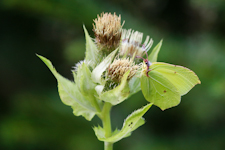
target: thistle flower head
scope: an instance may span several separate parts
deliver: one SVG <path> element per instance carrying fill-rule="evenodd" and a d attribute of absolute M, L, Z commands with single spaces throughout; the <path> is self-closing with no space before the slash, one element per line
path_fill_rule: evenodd
<path fill-rule="evenodd" d="M 79 62 L 75 64 L 76 65 L 72 67 L 72 72 L 77 72 L 78 68 L 84 64 L 84 63 L 88 65 L 86 66 L 90 66 L 94 63 L 91 61 L 82 60 L 80 61 Z"/>
<path fill-rule="evenodd" d="M 122 28 L 123 24 L 121 26 L 121 15 L 117 16 L 115 12 L 113 15 L 110 13 L 102 13 L 99 17 L 99 14 L 95 20 L 94 19 L 93 29 L 95 36 L 95 40 L 100 50 L 102 50 L 111 51 L 115 49 L 119 46 L 122 32 Z"/>
<path fill-rule="evenodd" d="M 129 80 L 135 75 L 138 70 L 139 66 L 140 67 L 139 65 L 135 65 L 134 61 L 128 58 L 122 59 L 117 58 L 119 59 L 115 59 L 112 64 L 109 65 L 108 70 L 108 77 L 113 81 L 117 83 L 119 83 L 121 80 L 124 74 L 129 70 L 130 70 L 130 72 L 128 76 L 127 80 Z"/>
<path fill-rule="evenodd" d="M 130 30 L 123 29 L 122 34 L 122 44 L 120 50 L 120 55 L 122 56 L 126 55 L 132 57 L 135 53 L 135 56 L 139 56 L 142 57 L 146 51 L 147 53 L 151 47 L 153 43 L 153 41 L 148 35 L 146 38 L 145 42 L 142 44 L 143 33 L 129 29 Z"/>

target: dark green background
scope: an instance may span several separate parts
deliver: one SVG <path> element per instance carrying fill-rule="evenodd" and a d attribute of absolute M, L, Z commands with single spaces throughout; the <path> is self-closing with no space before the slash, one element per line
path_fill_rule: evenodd
<path fill-rule="evenodd" d="M 92 25 L 93 19 L 102 12 L 115 12 L 122 15 L 122 20 L 125 20 L 124 28 L 137 30 L 152 37 L 155 45 L 163 38 L 163 43 L 158 60 L 169 63 L 183 65 L 193 70 L 199 77 L 202 83 L 194 88 L 186 95 L 182 97 L 182 101 L 179 106 L 163 111 L 154 106 L 145 114 L 146 123 L 129 137 L 115 144 L 114 150 L 225 150 L 225 20 L 225 2 L 220 0 L 115 0 L 110 1 L 96 0 L 0 0 L 0 150 L 98 150 L 103 149 L 103 143 L 98 141 L 91 127 L 102 123 L 96 116 L 91 123 L 82 118 L 73 116 L 71 108 L 62 104 L 58 96 L 56 80 L 40 59 L 36 57 L 35 53 L 42 55 L 50 59 L 58 71 L 64 76 L 72 80 L 71 68 L 84 57 L 85 44 L 82 26 L 84 24 L 93 38 Z M 134 110 L 146 104 L 141 91 L 121 104 L 113 108 L 112 113 L 113 128 L 121 128 L 123 120 Z"/>

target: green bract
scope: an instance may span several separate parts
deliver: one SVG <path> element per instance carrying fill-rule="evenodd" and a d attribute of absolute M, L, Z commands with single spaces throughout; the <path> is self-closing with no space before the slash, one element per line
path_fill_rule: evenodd
<path fill-rule="evenodd" d="M 116 53 L 117 53 L 118 49 L 115 50 L 108 55 L 93 71 L 91 75 L 92 79 L 95 83 L 103 84 L 105 83 L 101 77 L 102 77 L 103 73 L 112 61 L 113 60 Z"/>
<path fill-rule="evenodd" d="M 130 92 L 130 91 L 127 79 L 129 72 L 129 71 L 125 73 L 121 81 L 120 85 L 119 85 L 113 89 L 103 93 L 99 95 L 99 98 L 104 101 L 107 102 L 111 103 L 112 105 L 116 105 L 122 102 L 123 101 L 129 96 Z"/>
<path fill-rule="evenodd" d="M 154 48 L 148 58 L 149 61 L 152 62 L 157 62 L 157 60 L 158 54 L 162 45 L 163 40 L 161 40 Z"/>
<path fill-rule="evenodd" d="M 100 60 L 101 58 L 98 52 L 97 46 L 95 44 L 92 40 L 90 36 L 89 35 L 89 34 L 84 25 L 83 26 L 85 34 L 86 42 L 86 46 L 85 61 L 87 62 L 91 62 L 89 63 L 88 63 L 90 67 L 94 68 L 101 60 Z"/>
<path fill-rule="evenodd" d="M 129 81 L 130 95 L 128 96 L 132 96 L 131 95 L 136 93 L 141 90 L 140 83 L 140 79 L 138 76 L 137 78 L 138 74 L 137 76 L 134 77 Z"/>

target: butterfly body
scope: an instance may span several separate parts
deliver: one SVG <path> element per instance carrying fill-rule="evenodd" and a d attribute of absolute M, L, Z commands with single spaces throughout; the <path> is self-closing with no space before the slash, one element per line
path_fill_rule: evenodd
<path fill-rule="evenodd" d="M 149 77 L 148 72 L 152 70 L 148 68 L 150 67 L 152 63 L 147 59 L 143 59 L 147 67 L 147 69 L 146 73 L 147 77 Z"/>

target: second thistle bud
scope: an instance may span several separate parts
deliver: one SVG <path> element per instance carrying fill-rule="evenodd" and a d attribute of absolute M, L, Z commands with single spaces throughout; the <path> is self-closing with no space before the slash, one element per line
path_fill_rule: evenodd
<path fill-rule="evenodd" d="M 109 65 L 108 70 L 108 75 L 110 79 L 117 83 L 119 83 L 121 80 L 124 74 L 129 70 L 130 70 L 130 72 L 128 76 L 127 80 L 130 80 L 136 73 L 139 67 L 140 66 L 136 65 L 135 64 L 131 59 L 127 58 L 125 59 L 115 59 L 113 63 Z"/>
<path fill-rule="evenodd" d="M 124 25 L 121 25 L 121 18 L 120 14 L 118 17 L 114 12 L 114 16 L 110 13 L 102 13 L 101 16 L 99 16 L 94 20 L 93 29 L 95 36 L 95 40 L 98 46 L 99 50 L 103 51 L 107 53 L 108 53 L 115 49 L 119 46 L 122 33 L 122 26 Z"/>

